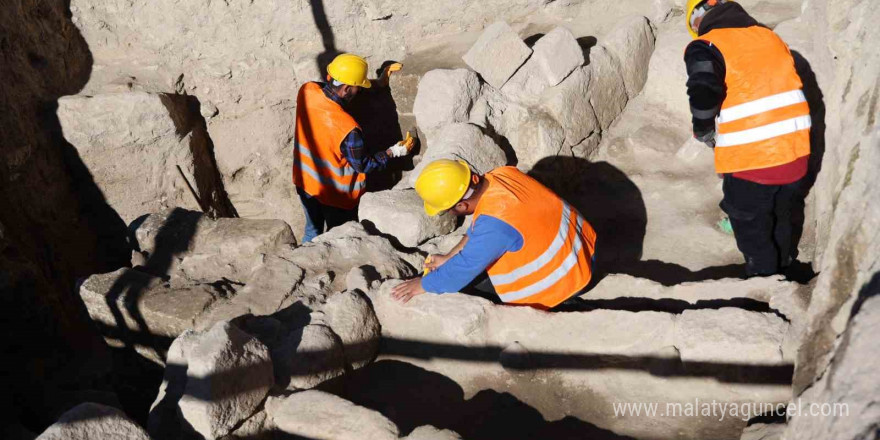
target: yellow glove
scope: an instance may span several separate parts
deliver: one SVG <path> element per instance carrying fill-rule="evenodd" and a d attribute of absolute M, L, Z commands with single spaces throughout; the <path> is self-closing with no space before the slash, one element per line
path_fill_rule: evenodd
<path fill-rule="evenodd" d="M 427 266 L 427 264 L 431 262 L 431 255 L 427 256 L 424 263 L 423 276 L 427 275 L 431 271 Z"/>
<path fill-rule="evenodd" d="M 415 138 L 411 136 L 411 132 L 407 131 L 404 140 L 401 141 L 401 144 L 406 147 L 408 153 L 411 151 L 415 144 Z"/>
<path fill-rule="evenodd" d="M 400 63 L 393 63 L 385 67 L 385 70 L 384 74 L 386 77 L 390 77 L 390 74 L 394 72 L 398 71 L 402 69 L 402 64 Z"/>

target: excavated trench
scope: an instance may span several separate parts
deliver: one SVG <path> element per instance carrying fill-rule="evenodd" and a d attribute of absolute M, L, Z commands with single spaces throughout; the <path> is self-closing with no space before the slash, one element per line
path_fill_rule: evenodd
<path fill-rule="evenodd" d="M 1 261 L 11 269 L 0 285 L 11 305 L 57 317 L 64 310 L 79 310 L 79 318 L 40 328 L 19 316 L 20 328 L 32 328 L 36 346 L 74 347 L 54 354 L 35 353 L 9 376 L 26 385 L 44 380 L 40 394 L 17 385 L 10 395 L 19 408 L 10 417 L 5 437 L 30 439 L 57 421 L 40 439 L 70 436 L 65 429 L 142 430 L 153 439 L 387 438 L 432 439 L 739 439 L 745 429 L 773 438 L 860 438 L 876 421 L 854 423 L 846 435 L 791 414 L 770 414 L 768 408 L 798 399 L 850 401 L 856 410 L 875 407 L 876 376 L 853 373 L 846 380 L 824 371 L 856 371 L 867 362 L 832 350 L 850 345 L 875 350 L 866 338 L 875 327 L 879 240 L 868 232 L 880 217 L 877 186 L 868 175 L 879 163 L 875 117 L 879 85 L 853 78 L 857 57 L 820 46 L 812 32 L 835 1 L 742 2 L 791 44 L 814 122 L 807 204 L 797 211 L 800 261 L 784 276 L 742 280 L 742 255 L 720 225 L 721 180 L 712 173 L 712 152 L 691 139 L 682 50 L 689 40 L 677 2 L 656 0 L 649 15 L 638 2 L 563 2 L 477 5 L 463 18 L 460 6 L 412 4 L 413 10 L 389 12 L 383 2 L 358 2 L 358 13 L 343 14 L 337 1 L 311 2 L 294 12 L 275 5 L 212 5 L 185 11 L 174 20 L 172 39 L 161 15 L 136 1 L 138 13 L 121 19 L 115 9 L 77 0 L 41 7 L 34 1 L 0 11 L 12 37 L 0 49 L 13 62 L 3 68 L 3 102 L 21 101 L 28 108 L 52 107 L 50 120 L 0 117 L 12 140 L 35 150 L 30 153 L 3 153 L 10 165 L 1 176 L 14 182 L 27 166 L 75 181 L 70 189 L 58 183 L 43 200 L 31 201 L 6 188 L 2 200 L 16 209 L 0 216 Z M 514 164 L 555 191 L 592 224 L 598 233 L 595 278 L 578 302 L 551 312 L 502 305 L 469 286 L 460 294 L 421 296 L 404 305 L 390 298 L 392 286 L 419 273 L 426 254 L 449 251 L 465 232 L 470 220 L 425 217 L 411 184 L 423 165 L 437 158 L 465 159 L 477 172 Z M 394 144 L 407 130 L 419 133 L 417 153 L 372 176 L 358 212 L 363 224 L 346 224 L 305 245 L 296 245 L 303 220 L 287 178 L 296 86 L 313 77 L 342 48 L 363 50 L 375 67 L 392 58 L 406 66 L 389 84 L 360 95 L 349 108 L 374 151 Z M 839 136 L 826 153 L 826 129 L 838 135 L 840 116 L 827 117 L 825 106 L 850 113 L 865 131 Z M 19 70 L 68 87 L 6 87 Z M 388 33 L 388 26 L 403 26 L 397 41 L 354 44 L 354 35 Z M 838 54 L 851 70 L 847 84 L 820 62 L 830 57 L 823 49 Z M 265 15 L 281 20 L 283 30 L 247 23 Z M 857 48 L 868 59 L 857 68 L 877 74 L 880 61 Z M 57 143 L 65 147 L 61 157 L 34 154 Z M 736 414 L 703 411 L 716 404 L 743 408 Z M 839 395 L 843 379 L 867 392 Z M 242 28 L 239 41 L 217 32 L 231 25 Z M 827 28 L 858 33 L 863 21 Z M 25 290 L 56 292 L 15 302 Z M 83 231 L 78 243 L 59 238 L 71 230 Z M 44 39 L 51 27 L 65 30 L 56 42 Z M 57 62 L 80 72 L 47 72 Z M 362 28 L 350 36 L 339 29 L 354 24 Z M 191 27 L 187 17 L 201 17 L 200 27 Z M 27 353 L 12 343 L 6 353 Z M 41 187 L 28 176 L 24 187 Z"/>

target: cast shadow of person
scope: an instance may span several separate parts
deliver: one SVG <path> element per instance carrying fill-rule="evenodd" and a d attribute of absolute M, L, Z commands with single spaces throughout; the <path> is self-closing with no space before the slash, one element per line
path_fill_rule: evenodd
<path fill-rule="evenodd" d="M 646 207 L 640 190 L 624 172 L 607 162 L 591 162 L 585 159 L 568 156 L 552 156 L 541 159 L 528 173 L 545 185 L 578 210 L 597 232 L 594 273 L 588 290 L 610 274 L 625 274 L 654 281 L 666 286 L 741 276 L 745 272 L 742 264 L 714 266 L 692 271 L 678 264 L 656 260 L 642 260 L 643 245 L 646 233 L 647 217 Z"/>

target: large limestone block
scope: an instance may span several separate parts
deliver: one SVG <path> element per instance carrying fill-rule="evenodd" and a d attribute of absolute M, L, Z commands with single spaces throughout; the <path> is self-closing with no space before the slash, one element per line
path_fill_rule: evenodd
<path fill-rule="evenodd" d="M 763 365 L 777 365 L 785 363 L 782 350 L 783 340 L 788 330 L 789 324 L 780 316 L 769 313 L 754 312 L 732 307 L 726 307 L 716 310 L 685 310 L 679 317 L 676 323 L 675 344 L 683 361 Z"/>
<path fill-rule="evenodd" d="M 591 80 L 589 88 L 590 102 L 595 112 L 601 127 L 604 130 L 608 128 L 614 120 L 624 109 L 628 100 L 625 84 L 620 72 L 620 68 L 615 58 L 603 46 L 597 46 L 592 48 L 590 55 Z"/>
<path fill-rule="evenodd" d="M 345 363 L 355 369 L 365 366 L 375 358 L 379 348 L 379 339 L 381 335 L 381 326 L 369 301 L 360 291 L 347 291 L 335 294 L 329 297 L 322 310 L 325 315 L 324 319 L 327 324 L 342 342 Z"/>
<path fill-rule="evenodd" d="M 166 358 L 166 366 L 157 396 L 150 408 L 147 426 L 149 433 L 156 438 L 174 438 L 180 436 L 182 427 L 178 403 L 184 394 L 188 377 L 186 373 L 189 354 L 199 339 L 200 333 L 189 330 L 175 338 L 168 350 Z"/>
<path fill-rule="evenodd" d="M 582 50 L 575 37 L 569 30 L 563 27 L 557 27 L 542 37 L 534 44 L 532 57 L 539 65 L 550 86 L 555 86 L 561 82 L 575 69 L 583 65 L 585 61 Z"/>
<path fill-rule="evenodd" d="M 514 102 L 527 106 L 535 105 L 539 100 L 542 93 L 551 86 L 542 68 L 538 59 L 533 54 L 500 89 L 505 98 L 509 99 Z M 475 107 L 475 115 L 479 109 Z M 484 88 L 492 87 L 485 84 Z"/>
<path fill-rule="evenodd" d="M 532 51 L 520 38 L 516 32 L 506 22 L 498 21 L 487 27 L 476 42 L 462 58 L 469 66 L 480 74 L 484 81 L 496 88 L 501 88 L 514 73 L 531 55 Z"/>
<path fill-rule="evenodd" d="M 295 245 L 296 240 L 289 226 L 281 220 L 263 220 L 228 218 L 212 219 L 199 213 L 176 208 L 148 215 L 137 227 L 134 234 L 140 249 L 148 255 L 146 270 L 200 282 L 212 282 L 223 278 L 244 283 L 253 270 L 263 262 L 263 257 Z"/>
<path fill-rule="evenodd" d="M 514 137 L 508 138 L 517 156 L 517 167 L 523 170 L 528 170 L 543 158 L 559 155 L 563 146 L 565 138 L 564 128 L 559 123 L 545 112 L 534 112 L 529 119 L 519 126 Z"/>
<path fill-rule="evenodd" d="M 447 70 L 443 69 L 436 69 L 428 72 L 419 81 L 418 90 L 412 110 L 415 115 L 419 128 L 425 132 L 429 133 L 445 125 L 455 123 L 468 121 L 472 105 L 480 93 L 480 80 L 474 72 L 464 69 Z"/>
<path fill-rule="evenodd" d="M 318 390 L 309 390 L 293 394 L 285 398 L 270 398 L 265 405 L 277 428 L 285 433 L 304 438 L 327 440 L 359 440 L 363 439 L 380 440 L 396 440 L 398 436 L 398 427 L 377 411 L 358 406 L 342 398 Z"/>
<path fill-rule="evenodd" d="M 219 175 L 211 155 L 203 125 L 194 121 L 186 98 L 170 95 L 141 92 L 128 92 L 85 96 L 70 96 L 59 99 L 57 114 L 66 140 L 73 145 L 110 206 L 128 223 L 145 213 L 154 212 L 173 206 L 181 206 L 193 209 L 200 208 L 187 186 L 187 181 L 197 192 L 203 206 L 223 215 L 229 215 L 224 206 L 225 195 Z M 182 177 L 178 167 L 183 171 L 187 180 Z"/>
<path fill-rule="evenodd" d="M 255 268 L 243 287 L 230 299 L 215 305 L 198 319 L 196 328 L 203 330 L 209 328 L 219 321 L 230 320 L 246 314 L 258 315 L 269 315 L 280 310 L 285 303 L 297 290 L 304 278 L 304 270 L 288 260 L 274 256 L 266 256 L 263 263 Z"/>
<path fill-rule="evenodd" d="M 394 247 L 386 238 L 368 234 L 359 222 L 349 222 L 317 237 L 311 242 L 294 249 L 288 249 L 278 255 L 307 271 L 307 276 L 319 274 L 333 273 L 333 288 L 338 291 L 345 288 L 345 275 L 354 268 L 368 265 L 372 267 L 380 278 L 401 278 L 415 275 L 413 264 L 420 258 L 399 252 Z"/>
<path fill-rule="evenodd" d="M 146 344 L 149 339 L 143 335 L 150 334 L 159 336 L 174 337 L 193 327 L 197 319 L 216 299 L 214 292 L 207 286 L 198 285 L 177 287 L 171 287 L 160 278 L 130 268 L 122 268 L 111 273 L 94 275 L 90 277 L 80 286 L 79 293 L 93 321 L 104 326 L 103 332 L 110 339 L 119 339 L 124 343 Z M 158 345 L 158 338 L 155 344 L 148 344 L 153 349 L 165 349 Z"/>
<path fill-rule="evenodd" d="M 310 324 L 287 334 L 274 349 L 272 355 L 276 367 L 275 372 L 278 383 L 290 390 L 309 389 L 325 381 L 344 374 L 345 360 L 342 343 L 337 335 L 328 326 L 316 324 Z"/>
<path fill-rule="evenodd" d="M 578 68 L 559 85 L 546 91 L 542 99 L 542 108 L 556 120 L 563 128 L 565 137 L 564 146 L 570 147 L 578 144 L 588 137 L 594 132 L 599 130 L 599 123 L 590 101 L 589 92 L 591 70 L 587 68 Z"/>
<path fill-rule="evenodd" d="M 629 100 L 634 98 L 643 88 L 647 79 L 649 63 L 654 50 L 655 39 L 653 31 L 646 17 L 629 17 L 619 23 L 613 31 L 602 39 L 602 44 L 608 51 L 617 60 Z"/>
<path fill-rule="evenodd" d="M 876 438 L 877 422 L 880 418 L 880 408 L 877 404 L 880 377 L 876 370 L 876 355 L 880 350 L 880 338 L 876 337 L 880 329 L 880 278 L 875 271 L 872 280 L 863 286 L 852 308 L 852 315 L 834 353 L 833 361 L 822 377 L 798 398 L 799 408 L 792 416 L 784 436 L 785 440 L 805 440 L 832 439 L 850 440 Z M 810 410 L 818 411 L 821 416 L 811 415 Z"/>
<path fill-rule="evenodd" d="M 412 248 L 436 236 L 447 234 L 454 229 L 456 221 L 455 215 L 447 214 L 429 217 L 424 210 L 423 201 L 413 189 L 404 189 L 402 190 L 390 190 L 365 194 L 361 199 L 358 212 L 358 216 L 361 221 L 370 221 L 378 231 L 396 237 L 401 245 Z"/>
<path fill-rule="evenodd" d="M 234 427 L 254 413 L 274 383 L 273 367 L 268 348 L 256 339 L 227 322 L 220 322 L 193 342 L 187 357 L 186 373 L 187 377 L 184 393 L 179 402 L 180 411 L 188 424 L 197 432 L 208 439 L 219 438 L 229 433 Z"/>
<path fill-rule="evenodd" d="M 433 135 L 429 136 L 428 143 L 428 151 L 421 161 L 409 175 L 409 179 L 407 183 L 409 188 L 413 187 L 416 179 L 427 164 L 439 159 L 465 160 L 475 172 L 482 174 L 507 164 L 507 159 L 503 150 L 489 137 L 485 135 L 479 127 L 471 124 L 453 124 L 444 127 Z"/>
<path fill-rule="evenodd" d="M 111 438 L 121 440 L 150 440 L 150 437 L 144 429 L 139 426 L 118 409 L 94 403 L 83 403 L 64 413 L 56 423 L 48 427 L 43 433 L 38 436 L 36 440 L 91 440 Z"/>

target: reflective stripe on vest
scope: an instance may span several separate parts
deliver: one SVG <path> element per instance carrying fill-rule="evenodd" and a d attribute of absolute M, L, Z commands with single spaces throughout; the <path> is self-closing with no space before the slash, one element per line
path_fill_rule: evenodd
<path fill-rule="evenodd" d="M 343 110 L 341 106 L 327 97 L 318 83 L 308 83 L 302 86 L 297 97 L 296 124 L 293 153 L 293 180 L 295 185 L 325 205 L 345 209 L 354 209 L 366 186 L 366 175 L 357 172 L 348 162 L 341 150 L 342 143 L 351 131 L 359 127 L 351 116 Z"/>
<path fill-rule="evenodd" d="M 519 250 L 506 252 L 487 268 L 488 275 L 500 299 L 505 302 L 534 306 L 540 308 L 551 308 L 575 294 L 588 284 L 592 276 L 591 259 L 595 244 L 595 232 L 575 209 L 537 181 L 513 167 L 502 167 L 487 173 L 484 177 L 488 187 L 482 195 L 474 214 L 474 223 L 483 215 L 489 215 L 510 225 L 522 236 L 523 244 Z"/>
<path fill-rule="evenodd" d="M 298 166 L 321 184 L 334 187 L 341 192 L 352 192 L 361 190 L 366 187 L 366 180 L 352 180 L 351 184 L 347 185 L 331 177 L 321 173 L 310 166 L 307 162 L 299 161 Z M 357 174 L 355 170 L 349 166 L 339 168 L 332 166 L 329 162 L 314 158 L 309 150 L 300 144 L 296 144 L 297 152 L 310 159 L 317 166 L 334 174 L 339 177 L 344 177 L 353 176 Z M 300 159 L 295 156 L 295 160 Z"/>
<path fill-rule="evenodd" d="M 544 254 L 527 265 L 520 268 L 524 270 L 518 275 L 516 271 L 500 276 L 490 276 L 493 286 L 497 289 L 513 282 L 542 268 L 556 257 L 564 244 L 569 239 L 574 243 L 572 248 L 559 267 L 542 279 L 530 285 L 515 291 L 506 292 L 499 295 L 503 302 L 513 302 L 527 298 L 550 288 L 570 272 L 573 267 L 577 264 L 578 256 L 582 249 L 584 243 L 578 237 L 583 231 L 584 220 L 579 214 L 575 213 L 576 221 L 574 236 L 570 237 L 571 230 L 568 220 L 571 213 L 569 207 L 566 203 L 557 237 Z M 508 281 L 502 282 L 499 277 L 513 277 Z"/>
<path fill-rule="evenodd" d="M 751 170 L 769 168 L 790 163 L 810 153 L 809 132 L 811 125 L 809 106 L 802 90 L 802 82 L 795 69 L 794 61 L 786 44 L 771 30 L 758 26 L 744 28 L 723 28 L 713 30 L 699 37 L 718 48 L 724 58 L 726 70 L 725 83 L 727 89 L 725 98 L 717 118 L 717 134 L 715 142 L 715 164 L 717 173 L 732 173 Z"/>

